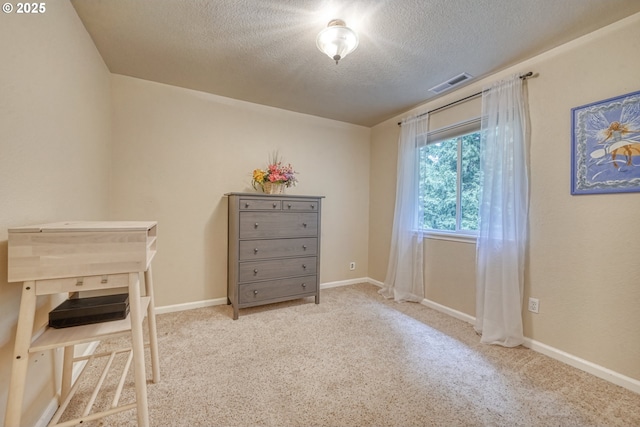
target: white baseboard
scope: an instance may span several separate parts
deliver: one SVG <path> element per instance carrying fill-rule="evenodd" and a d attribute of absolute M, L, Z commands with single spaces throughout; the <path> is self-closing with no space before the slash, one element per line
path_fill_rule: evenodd
<path fill-rule="evenodd" d="M 624 375 L 604 367 L 591 362 L 529 338 L 525 337 L 523 345 L 528 348 L 586 372 L 636 393 L 640 394 L 640 381 Z"/>
<path fill-rule="evenodd" d="M 563 351 L 539 342 L 525 336 L 523 346 L 588 373 L 636 393 L 640 394 L 640 381 L 578 357 Z M 424 298 L 421 304 L 448 315 L 471 324 L 475 324 L 475 317 L 440 304 Z M 378 286 L 382 287 L 383 283 L 367 277 L 368 282 Z"/>
<path fill-rule="evenodd" d="M 421 304 L 438 311 L 464 321 L 468 323 L 475 324 L 475 318 L 467 314 L 450 308 L 425 298 L 421 302 Z M 384 283 L 367 277 L 366 281 L 372 284 L 382 288 L 384 285 Z"/>
<path fill-rule="evenodd" d="M 471 324 L 475 324 L 475 317 L 471 316 L 467 314 L 453 309 L 435 302 L 427 299 L 422 299 L 421 304 L 440 312 L 449 315 L 453 317 Z"/>
<path fill-rule="evenodd" d="M 155 314 L 161 314 L 175 312 L 200 308 L 219 305 L 223 305 L 227 304 L 227 298 L 225 297 L 223 298 L 219 298 L 186 303 L 164 306 L 155 308 Z"/>
<path fill-rule="evenodd" d="M 640 394 L 640 381 L 634 379 L 552 347 L 547 345 L 525 337 L 524 346 L 532 350 L 545 355 L 615 384 Z M 156 313 L 160 314 L 210 306 L 226 304 L 228 300 L 225 298 L 215 299 L 160 307 L 156 308 Z M 448 307 L 427 299 L 424 299 L 421 304 L 438 311 L 468 323 L 475 324 L 475 317 Z M 379 287 L 384 287 L 384 283 L 368 277 L 321 283 L 320 289 L 326 289 L 366 282 Z"/>
<path fill-rule="evenodd" d="M 157 307 L 155 310 L 156 314 L 161 314 L 188 310 L 205 307 L 227 304 L 227 298 L 219 298 L 172 305 Z M 371 282 L 373 279 L 365 278 L 360 278 L 356 279 L 352 279 L 332 282 L 328 282 L 320 284 L 320 288 L 323 289 L 349 285 L 358 283 Z"/>
<path fill-rule="evenodd" d="M 320 289 L 325 289 L 343 286 L 346 286 L 359 283 L 366 283 L 371 282 L 372 279 L 366 277 L 351 279 L 339 281 L 320 283 Z"/>
<path fill-rule="evenodd" d="M 34 426 L 35 427 L 46 427 L 54 416 L 59 406 L 59 401 L 57 396 L 51 399 L 51 400 Z M 88 361 L 83 361 L 74 364 L 72 372 L 72 384 L 76 381 L 82 371 L 82 370 Z M 101 341 L 95 341 L 88 344 L 85 349 L 82 356 L 88 356 L 94 353 L 100 342 Z M 63 348 L 58 348 L 52 351 L 57 351 L 62 352 Z"/>
<path fill-rule="evenodd" d="M 368 282 L 381 288 L 384 287 L 384 283 L 371 278 L 367 278 L 367 280 Z"/>
<path fill-rule="evenodd" d="M 58 399 L 57 397 L 54 397 L 49 403 L 45 410 L 39 419 L 33 427 L 46 427 L 49 423 L 53 417 L 59 406 Z"/>

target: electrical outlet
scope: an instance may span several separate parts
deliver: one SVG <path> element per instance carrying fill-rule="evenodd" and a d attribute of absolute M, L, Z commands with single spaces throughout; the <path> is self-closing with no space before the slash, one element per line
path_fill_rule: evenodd
<path fill-rule="evenodd" d="M 356 263 L 354 262 L 350 262 L 349 267 L 349 269 L 353 271 L 353 269 L 354 271 L 356 267 Z"/>
<path fill-rule="evenodd" d="M 536 298 L 529 298 L 528 305 L 528 310 L 531 312 L 535 313 L 539 313 L 539 300 Z"/>

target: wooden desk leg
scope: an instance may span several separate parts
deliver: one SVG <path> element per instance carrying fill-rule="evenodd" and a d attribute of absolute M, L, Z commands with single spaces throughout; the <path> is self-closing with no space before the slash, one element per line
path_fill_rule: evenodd
<path fill-rule="evenodd" d="M 5 427 L 17 427 L 21 426 L 22 407 L 29 361 L 29 350 L 33 329 L 36 307 L 35 281 L 28 281 L 23 283 L 23 290 L 21 299 L 19 316 L 17 326 L 12 367 L 8 395 L 7 407 L 5 415 Z"/>
<path fill-rule="evenodd" d="M 75 345 L 70 346 L 65 346 L 64 348 L 63 361 L 62 374 L 61 391 L 60 402 L 64 402 L 68 395 L 71 388 L 71 384 L 73 368 L 73 362 Z"/>
<path fill-rule="evenodd" d="M 150 265 L 148 269 L 145 273 L 145 286 L 146 294 L 150 299 L 147 312 L 147 318 L 149 330 L 150 351 L 152 368 L 152 378 L 154 383 L 158 383 L 160 380 L 160 372 L 158 348 L 157 337 L 157 331 L 155 313 L 155 305 L 153 285 L 152 269 Z"/>
<path fill-rule="evenodd" d="M 146 377 L 145 371 L 144 348 L 144 342 L 142 328 L 142 315 L 140 303 L 141 296 L 140 289 L 140 273 L 129 273 L 129 296 L 132 343 L 132 348 L 134 364 L 134 374 L 136 394 L 137 412 L 138 427 L 149 427 L 149 418 L 147 400 Z"/>

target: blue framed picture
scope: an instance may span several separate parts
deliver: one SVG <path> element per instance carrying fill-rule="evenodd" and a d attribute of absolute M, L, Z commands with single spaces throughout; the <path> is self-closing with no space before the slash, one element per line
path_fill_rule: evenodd
<path fill-rule="evenodd" d="M 572 172 L 571 195 L 589 194 L 633 192 L 640 192 L 640 91 L 578 107 L 572 109 Z"/>

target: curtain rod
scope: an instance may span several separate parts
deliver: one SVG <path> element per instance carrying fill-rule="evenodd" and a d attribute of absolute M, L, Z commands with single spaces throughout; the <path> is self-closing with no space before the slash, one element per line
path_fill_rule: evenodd
<path fill-rule="evenodd" d="M 485 91 L 480 91 L 480 92 L 473 94 L 445 105 L 428 111 L 428 112 L 417 115 L 416 118 L 422 117 L 426 115 L 446 108 L 475 97 L 480 95 Z M 533 75 L 531 71 L 523 75 L 518 76 L 524 80 Z M 397 122 L 398 126 L 401 126 L 402 122 Z"/>

